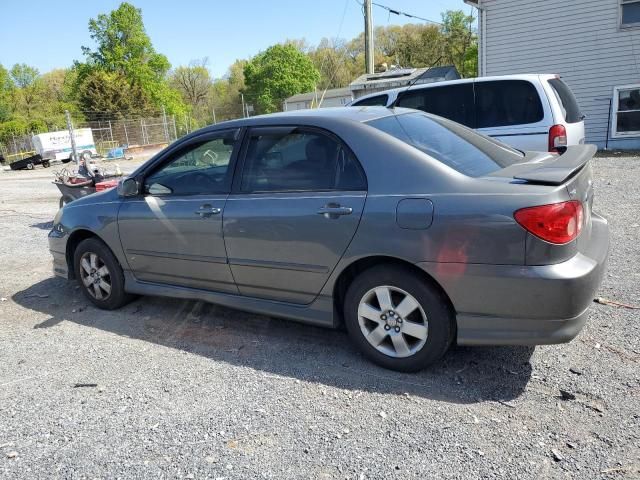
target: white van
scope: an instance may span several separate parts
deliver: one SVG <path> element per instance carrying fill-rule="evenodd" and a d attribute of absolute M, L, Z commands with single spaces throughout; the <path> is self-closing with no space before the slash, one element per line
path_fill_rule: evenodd
<path fill-rule="evenodd" d="M 39 134 L 33 136 L 32 141 L 35 151 L 42 156 L 43 159 L 56 160 L 61 160 L 64 164 L 72 159 L 72 147 L 70 137 L 68 130 L 64 130 Z M 74 129 L 74 137 L 78 154 L 85 160 L 97 154 L 91 128 Z"/>
<path fill-rule="evenodd" d="M 455 121 L 524 151 L 562 151 L 563 147 L 585 143 L 584 117 L 572 92 L 558 75 L 510 75 L 439 82 L 378 92 L 359 98 L 349 105 L 354 106 L 380 106 L 414 108 L 435 114 Z"/>

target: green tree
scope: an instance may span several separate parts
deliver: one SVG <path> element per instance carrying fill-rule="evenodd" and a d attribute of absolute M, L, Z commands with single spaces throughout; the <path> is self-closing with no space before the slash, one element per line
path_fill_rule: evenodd
<path fill-rule="evenodd" d="M 246 88 L 247 101 L 254 104 L 260 113 L 268 113 L 281 110 L 283 101 L 291 95 L 312 91 L 320 81 L 320 74 L 311 61 L 309 57 L 292 45 L 273 45 L 249 61 L 244 68 L 244 73 Z"/>
<path fill-rule="evenodd" d="M 216 79 L 210 87 L 210 98 L 209 109 L 212 114 L 215 109 L 216 115 L 216 120 L 219 121 L 243 117 L 241 98 L 239 94 L 245 90 L 244 68 L 248 62 L 245 60 L 237 60 L 230 66 L 228 71 L 223 78 Z"/>
<path fill-rule="evenodd" d="M 166 76 L 170 68 L 170 63 L 165 56 L 155 51 L 151 41 L 145 30 L 141 10 L 124 1 L 119 7 L 108 14 L 100 14 L 97 18 L 89 20 L 89 30 L 91 38 L 96 42 L 97 48 L 82 47 L 86 60 L 86 64 L 78 64 L 78 89 L 86 91 L 96 88 L 95 82 L 101 79 L 105 81 L 109 80 L 120 84 L 124 78 L 130 85 L 126 92 L 144 96 L 144 99 L 130 99 L 126 101 L 119 95 L 107 102 L 105 98 L 101 98 L 100 102 L 115 105 L 122 104 L 151 103 L 158 109 L 164 106 L 169 113 L 182 113 L 186 109 L 178 93 L 169 86 Z M 111 85 L 105 85 L 101 90 L 103 94 L 115 93 Z M 92 86 L 82 86 L 91 74 Z M 96 69 L 112 75 L 95 76 Z M 85 95 L 81 95 L 81 101 L 86 102 L 89 98 Z M 91 105 L 83 103 L 85 109 Z"/>
<path fill-rule="evenodd" d="M 87 75 L 77 91 L 79 103 L 83 106 L 87 120 L 95 120 L 106 117 L 119 118 L 132 114 L 150 114 L 154 109 L 148 96 L 139 85 L 130 82 L 122 73 L 96 70 Z"/>
<path fill-rule="evenodd" d="M 472 27 L 474 19 L 472 15 L 467 15 L 461 10 L 449 11 L 442 14 L 443 25 L 442 26 L 442 31 L 444 38 L 444 53 L 447 62 L 456 66 L 458 70 L 463 77 L 473 77 L 477 75 L 478 69 L 478 56 L 477 36 Z"/>
<path fill-rule="evenodd" d="M 16 137 L 24 135 L 28 133 L 29 127 L 28 123 L 26 121 L 19 119 L 15 119 L 6 122 L 0 123 L 0 143 L 8 144 L 12 137 L 16 136 Z"/>
<path fill-rule="evenodd" d="M 321 79 L 318 84 L 318 89 L 346 87 L 358 73 L 354 71 L 352 60 L 349 55 L 345 42 L 341 40 L 331 41 L 323 37 L 316 49 L 311 49 L 308 54 L 314 65 L 320 73 Z"/>
<path fill-rule="evenodd" d="M 33 118 L 38 98 L 41 92 L 41 88 L 40 75 L 37 69 L 26 64 L 15 64 L 10 71 L 11 77 L 16 88 L 13 93 L 14 109 L 20 111 L 29 120 Z"/>
<path fill-rule="evenodd" d="M 180 93 L 182 100 L 188 107 L 192 116 L 198 125 L 204 125 L 211 122 L 211 94 L 212 80 L 208 68 L 208 59 L 204 58 L 201 60 L 193 61 L 187 66 L 181 66 L 172 71 L 170 77 L 170 86 Z"/>
<path fill-rule="evenodd" d="M 10 119 L 12 112 L 12 108 L 11 93 L 14 87 L 9 73 L 0 63 L 0 123 Z"/>

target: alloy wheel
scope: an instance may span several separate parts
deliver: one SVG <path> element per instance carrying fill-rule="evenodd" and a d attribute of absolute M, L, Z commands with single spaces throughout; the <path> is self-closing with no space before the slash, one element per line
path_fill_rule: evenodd
<path fill-rule="evenodd" d="M 85 252 L 80 259 L 80 273 L 82 282 L 89 294 L 97 300 L 107 300 L 111 294 L 112 285 L 111 282 L 111 274 L 105 263 L 96 253 L 90 252 Z"/>
<path fill-rule="evenodd" d="M 399 288 L 391 286 L 379 286 L 368 291 L 361 299 L 358 309 L 358 320 L 362 334 L 375 349 L 388 356 L 396 358 L 405 358 L 413 355 L 422 349 L 426 342 L 428 334 L 428 318 L 417 300 L 409 293 Z"/>

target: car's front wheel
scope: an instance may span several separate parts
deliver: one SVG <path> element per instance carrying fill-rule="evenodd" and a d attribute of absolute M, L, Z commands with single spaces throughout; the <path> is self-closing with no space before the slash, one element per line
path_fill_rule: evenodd
<path fill-rule="evenodd" d="M 84 294 L 93 304 L 102 309 L 109 310 L 117 309 L 129 302 L 132 297 L 124 291 L 124 277 L 122 269 L 110 249 L 100 240 L 96 238 L 84 239 L 77 247 L 74 256 L 74 262 L 76 277 Z"/>
<path fill-rule="evenodd" d="M 362 272 L 351 284 L 346 293 L 344 305 L 344 316 L 347 329 L 352 340 L 366 357 L 381 366 L 398 371 L 413 372 L 420 370 L 440 359 L 450 346 L 454 329 L 453 315 L 446 300 L 438 290 L 427 283 L 422 277 L 407 269 L 393 265 L 380 265 Z"/>

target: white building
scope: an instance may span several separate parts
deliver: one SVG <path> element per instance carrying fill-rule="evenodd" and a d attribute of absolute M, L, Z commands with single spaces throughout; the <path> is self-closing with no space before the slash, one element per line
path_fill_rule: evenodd
<path fill-rule="evenodd" d="M 479 76 L 525 73 L 559 73 L 575 94 L 585 115 L 587 142 L 611 148 L 640 149 L 640 0 L 484 0 L 463 0 L 479 9 Z"/>
<path fill-rule="evenodd" d="M 338 88 L 336 89 L 329 89 L 324 92 L 324 97 L 322 89 L 315 92 L 294 95 L 288 98 L 284 101 L 283 110 L 286 111 L 315 108 L 320 104 L 320 108 L 344 106 L 353 100 L 350 88 Z"/>

